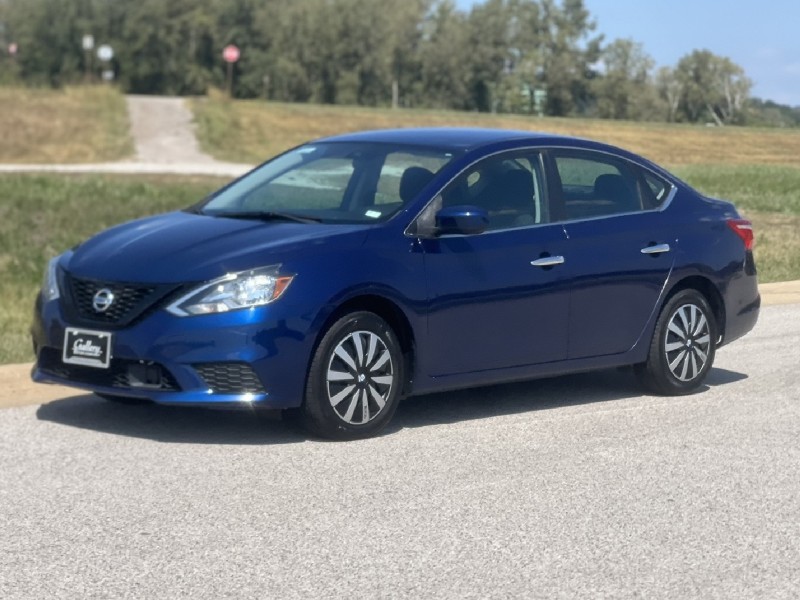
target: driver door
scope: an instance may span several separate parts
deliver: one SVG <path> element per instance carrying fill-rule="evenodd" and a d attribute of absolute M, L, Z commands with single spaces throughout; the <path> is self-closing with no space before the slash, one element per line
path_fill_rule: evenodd
<path fill-rule="evenodd" d="M 524 366 L 566 359 L 569 300 L 569 283 L 557 260 L 563 254 L 567 239 L 562 225 L 549 223 L 541 158 L 536 151 L 516 152 L 486 158 L 456 179 L 443 193 L 435 206 L 470 205 L 485 209 L 489 215 L 489 229 L 481 234 L 421 238 L 429 296 L 428 317 L 428 375 L 437 376 Z"/>

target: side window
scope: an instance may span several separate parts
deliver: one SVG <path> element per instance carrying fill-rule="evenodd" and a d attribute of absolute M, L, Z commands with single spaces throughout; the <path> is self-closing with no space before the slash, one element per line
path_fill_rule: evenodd
<path fill-rule="evenodd" d="M 577 220 L 640 211 L 651 208 L 644 204 L 635 169 L 608 156 L 592 153 L 571 153 L 562 155 L 556 154 L 555 161 L 561 184 L 565 215 L 568 220 Z"/>
<path fill-rule="evenodd" d="M 489 230 L 494 230 L 524 227 L 536 224 L 549 222 L 549 213 L 544 200 L 542 170 L 539 154 L 533 152 L 521 153 L 518 152 L 489 158 L 477 164 L 454 180 L 443 193 L 443 206 L 466 205 L 477 206 L 486 210 L 489 215 Z"/>
<path fill-rule="evenodd" d="M 655 209 L 662 205 L 667 199 L 672 188 L 671 184 L 653 174 L 648 171 L 642 171 L 642 177 L 644 185 L 643 201 L 646 209 Z"/>
<path fill-rule="evenodd" d="M 433 177 L 449 159 L 449 157 L 407 153 L 403 152 L 394 152 L 387 155 L 384 161 L 378 180 L 374 203 L 375 205 L 398 204 L 402 202 L 410 202 L 416 195 Z"/>

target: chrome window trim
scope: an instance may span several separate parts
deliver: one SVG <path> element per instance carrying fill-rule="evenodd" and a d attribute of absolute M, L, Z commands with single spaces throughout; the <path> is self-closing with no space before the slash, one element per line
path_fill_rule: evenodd
<path fill-rule="evenodd" d="M 587 222 L 626 216 L 662 212 L 669 208 L 678 190 L 677 185 L 653 169 L 634 160 L 606 150 L 578 148 L 569 146 L 526 146 L 524 147 L 502 150 L 481 157 L 471 162 L 439 188 L 428 203 L 412 218 L 409 224 L 404 230 L 404 236 L 417 239 L 425 237 L 409 231 L 429 205 L 433 203 L 451 183 L 479 162 L 504 154 L 517 152 L 536 151 L 539 155 L 540 166 L 542 167 L 545 181 L 545 194 L 547 194 L 547 170 L 543 160 L 543 153 L 552 150 L 564 150 L 576 152 L 586 152 L 606 155 L 615 159 L 627 162 L 650 173 L 656 177 L 665 181 L 671 188 L 666 200 L 656 208 L 580 219 L 567 219 L 518 227 L 514 227 L 487 231 L 477 235 L 488 235 L 541 227 L 551 225 L 563 225 L 571 223 Z M 452 234 L 444 237 L 474 237 L 474 235 L 465 235 Z"/>
<path fill-rule="evenodd" d="M 587 222 L 626 216 L 647 214 L 663 212 L 668 208 L 672 201 L 678 190 L 673 184 L 671 190 L 665 201 L 658 208 L 636 211 L 631 211 L 606 215 L 576 219 L 568 219 L 557 221 L 557 223 L 564 224 Z"/>

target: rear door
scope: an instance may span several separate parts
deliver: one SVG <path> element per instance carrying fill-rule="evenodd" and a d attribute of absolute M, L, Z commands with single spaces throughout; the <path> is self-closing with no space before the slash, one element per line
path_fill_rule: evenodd
<path fill-rule="evenodd" d="M 657 307 L 661 292 L 673 267 L 678 233 L 664 209 L 674 192 L 671 185 L 655 174 L 628 161 L 601 152 L 556 150 L 551 152 L 551 166 L 560 188 L 560 202 L 565 231 L 569 240 L 566 260 L 572 287 L 570 302 L 568 358 L 573 359 L 622 353 L 632 348 L 639 339 L 649 319 Z"/>

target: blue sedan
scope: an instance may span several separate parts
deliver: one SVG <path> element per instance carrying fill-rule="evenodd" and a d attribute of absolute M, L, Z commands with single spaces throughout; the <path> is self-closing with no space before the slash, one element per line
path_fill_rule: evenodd
<path fill-rule="evenodd" d="M 353 133 L 306 144 L 279 155 L 190 208 L 112 227 L 50 261 L 31 327 L 36 356 L 33 380 L 79 387 L 118 402 L 153 401 L 161 404 L 251 406 L 282 409 L 317 435 L 345 440 L 373 435 L 388 424 L 403 396 L 583 371 L 631 365 L 647 390 L 668 396 L 696 391 L 712 367 L 716 348 L 746 334 L 756 323 L 760 304 L 754 260 L 752 227 L 729 202 L 705 197 L 655 164 L 623 150 L 590 141 L 528 132 L 461 129 L 406 130 Z"/>

